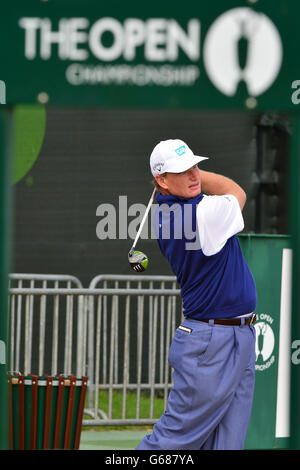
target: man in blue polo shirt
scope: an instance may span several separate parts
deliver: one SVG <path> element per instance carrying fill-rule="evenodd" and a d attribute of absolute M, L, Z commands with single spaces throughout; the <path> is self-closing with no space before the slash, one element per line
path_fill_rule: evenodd
<path fill-rule="evenodd" d="M 255 320 L 256 292 L 254 280 L 241 251 L 236 234 L 244 229 L 242 211 L 246 201 L 246 194 L 240 186 L 226 177 L 198 169 L 198 163 L 207 158 L 194 155 L 186 143 L 178 139 L 170 139 L 157 144 L 150 157 L 151 170 L 158 188 L 157 206 L 153 219 L 161 252 L 167 258 L 180 286 L 185 320 L 177 329 L 170 348 L 169 362 L 173 369 L 174 385 L 170 392 L 166 410 L 154 427 L 152 434 L 147 435 L 138 446 L 137 450 L 202 449 L 243 449 L 250 417 L 254 387 L 255 361 L 255 329 L 253 325 Z"/>

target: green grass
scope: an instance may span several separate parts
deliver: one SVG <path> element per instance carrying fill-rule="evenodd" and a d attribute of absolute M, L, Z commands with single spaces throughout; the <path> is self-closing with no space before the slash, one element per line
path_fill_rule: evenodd
<path fill-rule="evenodd" d="M 113 391 L 112 396 L 112 419 L 122 419 L 123 399 L 123 393 L 120 391 Z M 137 397 L 136 392 L 127 391 L 126 396 L 126 419 L 136 419 L 136 411 Z M 150 418 L 150 395 L 145 393 L 141 393 L 140 400 L 140 412 L 139 417 L 145 419 Z M 108 417 L 109 407 L 109 391 L 100 390 L 98 397 L 98 408 L 101 409 Z M 158 419 L 164 411 L 164 399 L 156 395 L 154 399 L 153 414 L 153 418 Z M 86 420 L 90 418 L 85 415 Z"/>

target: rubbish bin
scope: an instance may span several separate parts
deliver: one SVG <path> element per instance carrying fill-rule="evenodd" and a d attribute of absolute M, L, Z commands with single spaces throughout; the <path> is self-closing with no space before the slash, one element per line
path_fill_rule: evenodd
<path fill-rule="evenodd" d="M 78 378 L 74 376 L 39 376 L 32 375 L 26 376 L 21 375 L 11 375 L 9 380 L 10 384 L 10 449 L 17 450 L 64 449 L 79 449 L 83 413 L 87 386 L 87 377 Z"/>

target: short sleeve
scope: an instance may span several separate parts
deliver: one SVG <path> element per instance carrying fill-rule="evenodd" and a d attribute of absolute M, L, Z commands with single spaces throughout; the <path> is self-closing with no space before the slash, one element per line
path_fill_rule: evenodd
<path fill-rule="evenodd" d="M 220 196 L 204 196 L 197 208 L 197 221 L 199 233 L 201 248 L 203 252 L 206 256 L 210 256 L 219 252 L 224 246 L 229 238 L 243 230 L 244 226 L 244 222 L 241 210 L 237 198 L 233 195 L 224 195 Z"/>

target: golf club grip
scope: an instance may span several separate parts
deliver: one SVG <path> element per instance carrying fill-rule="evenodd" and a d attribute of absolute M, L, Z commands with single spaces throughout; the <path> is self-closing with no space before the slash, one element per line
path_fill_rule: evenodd
<path fill-rule="evenodd" d="M 140 235 L 147 217 L 154 199 L 156 192 L 156 187 L 153 191 L 151 196 L 149 202 L 142 220 L 138 231 L 136 235 L 135 239 L 130 251 L 134 249 L 136 245 L 138 239 Z"/>

